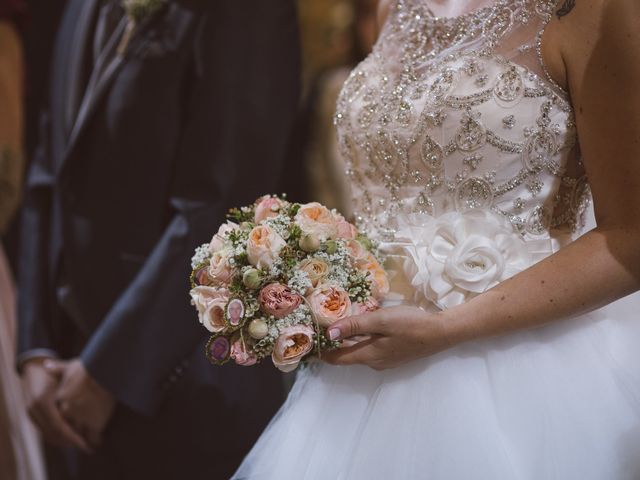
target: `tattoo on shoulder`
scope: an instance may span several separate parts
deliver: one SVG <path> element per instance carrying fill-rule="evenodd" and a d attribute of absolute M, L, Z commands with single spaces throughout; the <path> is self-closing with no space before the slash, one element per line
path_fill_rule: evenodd
<path fill-rule="evenodd" d="M 565 16 L 570 13 L 575 6 L 575 4 L 576 0 L 564 0 L 562 6 L 557 10 L 556 15 L 559 19 L 564 16 Z"/>

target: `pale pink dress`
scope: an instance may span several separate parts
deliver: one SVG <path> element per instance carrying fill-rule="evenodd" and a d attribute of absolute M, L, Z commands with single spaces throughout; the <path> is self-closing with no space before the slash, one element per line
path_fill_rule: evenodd
<path fill-rule="evenodd" d="M 9 425 L 0 425 L 0 429 L 9 429 L 13 448 L 16 458 L 17 475 L 16 480 L 41 480 L 46 478 L 45 470 L 38 436 L 28 417 L 19 378 L 15 369 L 16 310 L 15 305 L 16 294 L 4 252 L 0 245 L 0 395 L 3 395 L 8 412 Z"/>

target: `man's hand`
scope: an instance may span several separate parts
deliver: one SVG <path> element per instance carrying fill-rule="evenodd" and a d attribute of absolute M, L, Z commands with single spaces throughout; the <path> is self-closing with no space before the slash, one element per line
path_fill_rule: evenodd
<path fill-rule="evenodd" d="M 49 360 L 39 358 L 27 361 L 23 368 L 23 381 L 29 415 L 38 427 L 47 442 L 60 447 L 76 447 L 85 452 L 90 453 L 90 447 L 86 440 L 74 430 L 61 414 L 56 405 L 56 392 L 59 386 L 59 378 L 44 367 L 44 362 Z"/>
<path fill-rule="evenodd" d="M 80 359 L 74 359 L 69 361 L 47 360 L 44 365 L 48 372 L 60 380 L 60 385 L 56 393 L 55 400 L 57 405 L 65 419 L 89 442 L 92 447 L 97 447 L 101 442 L 102 434 L 113 413 L 115 405 L 115 399 L 111 394 L 91 378 Z"/>

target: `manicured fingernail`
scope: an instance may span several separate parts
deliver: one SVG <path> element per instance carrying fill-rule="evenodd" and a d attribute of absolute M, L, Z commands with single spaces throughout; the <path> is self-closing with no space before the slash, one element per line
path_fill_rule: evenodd
<path fill-rule="evenodd" d="M 328 331 L 328 333 L 330 340 L 336 340 L 340 338 L 340 330 L 337 328 L 333 328 Z"/>

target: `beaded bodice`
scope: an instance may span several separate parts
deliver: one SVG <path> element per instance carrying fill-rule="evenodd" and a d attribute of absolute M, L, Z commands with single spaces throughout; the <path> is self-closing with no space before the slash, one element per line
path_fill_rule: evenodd
<path fill-rule="evenodd" d="M 498 0 L 491 5 L 454 18 L 438 18 L 428 9 L 427 0 L 395 0 L 372 54 L 353 71 L 340 96 L 335 119 L 341 152 L 345 160 L 353 191 L 356 217 L 361 227 L 382 238 L 393 237 L 399 215 L 420 212 L 437 217 L 447 212 L 489 209 L 504 216 L 525 239 L 547 234 L 554 229 L 575 231 L 581 227 L 583 214 L 588 202 L 588 186 L 579 161 L 573 111 L 567 95 L 549 76 L 541 61 L 540 47 L 543 33 L 555 6 L 556 0 Z"/>

